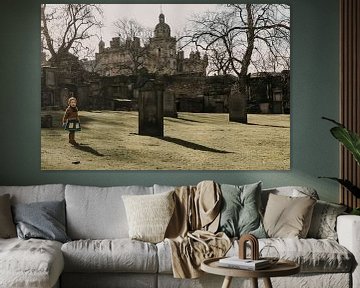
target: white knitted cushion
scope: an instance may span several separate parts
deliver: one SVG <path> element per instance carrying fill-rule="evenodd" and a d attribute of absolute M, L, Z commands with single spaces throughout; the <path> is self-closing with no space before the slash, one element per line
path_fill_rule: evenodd
<path fill-rule="evenodd" d="M 173 191 L 152 195 L 126 195 L 122 196 L 126 212 L 129 229 L 129 238 L 139 240 L 155 243 L 157 243 L 163 240 L 169 222 L 172 216 L 174 210 L 175 204 L 173 196 Z"/>

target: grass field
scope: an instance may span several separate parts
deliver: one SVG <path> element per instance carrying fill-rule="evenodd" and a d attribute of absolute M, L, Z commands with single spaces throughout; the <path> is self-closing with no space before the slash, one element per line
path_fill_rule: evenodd
<path fill-rule="evenodd" d="M 41 170 L 192 170 L 290 170 L 290 115 L 268 115 L 252 114 L 248 115 L 248 125 L 229 122 L 227 114 L 185 113 L 179 113 L 179 118 L 165 118 L 164 125 L 164 138 L 151 137 L 138 135 L 138 112 L 108 111 L 79 112 L 82 127 L 82 131 L 76 133 L 76 139 L 81 145 L 73 148 L 68 142 L 68 133 L 60 127 L 61 112 L 51 112 L 55 128 L 42 128 L 41 133 Z"/>

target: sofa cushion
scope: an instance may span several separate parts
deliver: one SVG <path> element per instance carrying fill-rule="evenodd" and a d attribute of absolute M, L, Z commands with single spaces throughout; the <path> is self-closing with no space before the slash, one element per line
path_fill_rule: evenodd
<path fill-rule="evenodd" d="M 159 267 L 158 268 L 158 273 L 163 274 L 172 274 L 171 248 L 169 241 L 163 241 L 161 242 L 156 244 L 157 249 L 158 263 Z"/>
<path fill-rule="evenodd" d="M 129 238 L 154 243 L 161 242 L 164 238 L 165 233 L 170 220 L 173 214 L 175 206 L 175 201 L 173 197 L 173 191 L 162 193 L 154 195 L 124 195 L 123 199 L 127 217 L 129 228 Z"/>
<path fill-rule="evenodd" d="M 316 200 L 308 196 L 306 197 L 292 197 L 270 194 L 269 199 L 267 204 L 263 221 L 264 227 L 269 237 L 281 237 L 285 238 L 292 237 L 298 237 L 305 238 L 309 229 L 313 210 Z"/>
<path fill-rule="evenodd" d="M 163 185 L 155 184 L 153 185 L 154 193 L 155 194 L 163 193 L 173 191 L 177 188 L 177 186 L 173 186 Z"/>
<path fill-rule="evenodd" d="M 9 194 L 5 194 L 0 196 L 0 238 L 11 238 L 16 237 L 16 233 L 15 224 L 14 224 L 12 215 L 11 210 L 10 198 Z"/>
<path fill-rule="evenodd" d="M 142 273 L 144 274 L 136 273 L 93 273 L 63 273 L 61 276 L 61 287 L 72 288 L 158 288 L 158 275 L 156 274 Z"/>
<path fill-rule="evenodd" d="M 343 246 L 334 240 L 326 239 L 315 239 L 309 238 L 305 239 L 297 238 L 268 238 L 264 239 L 259 239 L 259 250 L 266 246 L 270 246 L 275 247 L 281 259 L 285 259 L 293 261 L 300 265 L 302 273 L 340 273 L 342 272 L 347 273 L 351 271 L 355 263 L 353 255 Z M 235 256 L 238 252 L 238 244 L 236 241 L 226 256 Z M 277 255 L 268 255 L 272 257 Z M 267 251 L 273 251 L 268 249 Z"/>
<path fill-rule="evenodd" d="M 349 273 L 354 265 L 354 259 L 352 254 L 344 247 L 334 240 L 326 239 L 314 239 L 284 238 L 266 238 L 262 239 L 259 239 L 259 249 L 261 250 L 265 245 L 275 247 L 279 254 L 280 258 L 294 261 L 300 265 L 302 273 Z M 171 255 L 171 249 L 168 241 L 164 241 L 157 244 L 159 267 L 159 273 L 164 274 L 172 274 Z M 226 256 L 233 256 L 238 255 L 239 247 L 237 241 L 234 241 L 232 246 Z M 250 249 L 246 252 L 250 258 Z"/>
<path fill-rule="evenodd" d="M 262 211 L 265 212 L 266 205 L 270 194 L 293 197 L 303 197 L 310 196 L 310 197 L 315 199 L 319 199 L 319 197 L 315 189 L 309 187 L 299 186 L 282 186 L 284 187 L 280 187 L 263 189 L 261 195 L 261 199 Z"/>
<path fill-rule="evenodd" d="M 336 223 L 337 217 L 345 212 L 347 208 L 345 205 L 341 205 L 318 200 L 315 204 L 310 227 L 307 237 L 312 238 L 320 239 L 324 239 L 329 238 L 327 239 L 337 240 Z"/>
<path fill-rule="evenodd" d="M 65 214 L 65 200 L 60 201 L 53 201 L 37 202 L 25 204 L 21 203 L 15 204 L 13 207 L 14 220 L 16 224 L 17 231 L 19 238 L 26 239 L 35 238 L 51 240 L 55 240 L 61 242 L 69 241 L 70 239 L 66 234 L 65 221 L 66 223 Z"/>
<path fill-rule="evenodd" d="M 294 261 L 301 265 L 301 271 L 316 272 L 350 272 L 354 263 L 353 255 L 343 246 L 341 246 L 337 241 L 326 239 L 295 239 L 286 238 L 288 239 L 272 238 L 272 239 L 263 239 L 263 245 L 274 246 L 279 253 L 281 258 Z"/>
<path fill-rule="evenodd" d="M 120 272 L 143 273 L 156 273 L 158 267 L 157 262 L 157 255 L 156 246 L 150 243 L 128 239 L 107 239 L 103 240 L 81 240 L 68 242 L 63 245 L 61 249 L 63 253 L 65 261 L 65 272 Z"/>
<path fill-rule="evenodd" d="M 239 237 L 244 234 L 250 233 L 259 238 L 265 238 L 266 234 L 262 224 L 260 212 L 261 181 L 256 183 L 240 186 L 224 184 L 221 184 L 222 200 L 222 205 L 220 217 L 219 231 L 225 232 L 230 237 Z"/>
<path fill-rule="evenodd" d="M 46 288 L 54 286 L 63 270 L 64 264 L 63 256 L 61 252 L 61 243 L 54 241 L 36 239 L 24 240 L 16 238 L 10 239 L 0 239 L 0 287 L 4 287 L 21 288 L 25 287 L 30 288 Z"/>
<path fill-rule="evenodd" d="M 128 227 L 125 210 L 122 198 L 123 195 L 132 195 L 153 194 L 153 187 L 131 186 L 103 187 L 67 185 L 65 189 L 67 224 L 67 230 L 68 236 L 72 239 L 105 239 L 128 238 Z"/>
<path fill-rule="evenodd" d="M 44 185 L 22 186 L 0 186 L 0 195 L 6 194 L 10 194 L 11 198 L 11 204 L 22 203 L 28 203 L 44 201 L 59 201 L 64 200 L 64 196 L 65 186 L 62 184 L 48 184 Z"/>

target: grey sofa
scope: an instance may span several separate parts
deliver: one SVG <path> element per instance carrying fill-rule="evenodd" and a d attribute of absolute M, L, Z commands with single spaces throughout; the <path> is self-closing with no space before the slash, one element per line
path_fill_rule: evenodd
<path fill-rule="evenodd" d="M 162 287 L 166 288 L 179 287 L 220 287 L 224 278 L 213 275 L 205 275 L 198 279 L 176 279 L 172 278 L 171 251 L 166 241 L 154 244 L 129 239 L 125 210 L 121 196 L 131 194 L 136 195 L 160 193 L 173 189 L 173 187 L 155 185 L 151 187 L 135 186 L 99 187 L 53 184 L 55 185 L 21 186 L 0 186 L 0 194 L 10 194 L 12 203 L 25 203 L 66 199 L 67 232 L 72 241 L 63 244 L 58 242 L 38 239 L 22 240 L 16 238 L 8 239 L 0 239 L 0 288 L 21 287 L 73 287 L 79 288 L 104 287 L 108 288 L 117 287 Z M 360 259 L 360 217 L 342 214 L 337 220 L 338 241 L 326 239 L 260 239 L 260 246 L 270 244 L 276 247 L 282 257 L 296 261 L 301 264 L 301 273 L 294 276 L 271 279 L 274 287 L 355 287 L 360 287 L 360 271 L 357 264 Z M 271 189 L 279 194 L 288 195 L 292 193 L 292 187 Z M 243 279 L 234 279 L 233 287 L 241 284 L 248 288 L 250 281 Z M 233 246 L 227 255 L 237 255 L 237 242 Z M 264 200 L 270 190 L 263 190 Z M 261 287 L 263 281 L 259 281 Z"/>

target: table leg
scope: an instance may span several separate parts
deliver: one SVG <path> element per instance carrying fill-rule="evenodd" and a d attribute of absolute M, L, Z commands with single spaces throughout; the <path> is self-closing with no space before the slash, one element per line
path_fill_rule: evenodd
<path fill-rule="evenodd" d="M 263 278 L 265 286 L 265 288 L 273 288 L 270 278 L 266 277 L 267 278 Z"/>
<path fill-rule="evenodd" d="M 256 278 L 251 278 L 252 282 L 252 287 L 254 288 L 258 288 L 258 279 Z"/>
<path fill-rule="evenodd" d="M 232 282 L 232 277 L 230 276 L 225 276 L 222 286 L 222 288 L 230 288 L 231 280 Z"/>

